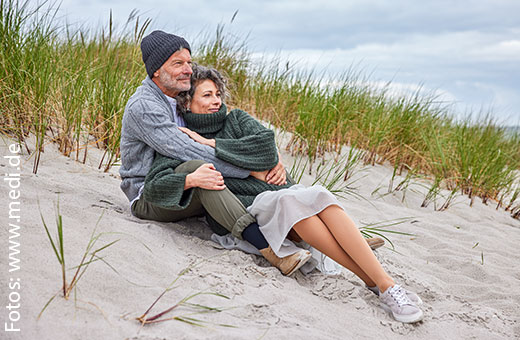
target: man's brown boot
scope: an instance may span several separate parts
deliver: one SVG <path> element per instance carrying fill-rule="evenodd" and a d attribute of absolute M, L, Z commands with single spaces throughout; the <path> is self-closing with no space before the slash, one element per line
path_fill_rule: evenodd
<path fill-rule="evenodd" d="M 302 249 L 296 253 L 290 255 L 283 258 L 278 257 L 274 252 L 270 246 L 259 250 L 262 255 L 275 267 L 281 271 L 283 275 L 291 275 L 311 258 L 311 254 L 309 251 Z"/>

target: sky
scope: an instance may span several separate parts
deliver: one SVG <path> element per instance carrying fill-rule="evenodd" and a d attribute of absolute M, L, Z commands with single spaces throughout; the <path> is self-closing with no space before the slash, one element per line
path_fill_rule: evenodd
<path fill-rule="evenodd" d="M 190 42 L 196 42 L 202 35 L 212 33 L 219 24 L 224 24 L 226 32 L 247 39 L 247 45 L 253 56 L 267 58 L 277 56 L 301 68 L 321 70 L 326 69 L 329 74 L 342 74 L 352 67 L 365 75 L 369 82 L 378 88 L 390 83 L 390 94 L 413 94 L 420 88 L 422 93 L 436 96 L 439 102 L 449 106 L 455 117 L 462 118 L 470 114 L 489 113 L 502 125 L 520 125 L 520 0 L 462 0 L 458 1 L 366 0 L 320 1 L 316 0 L 210 1 L 193 0 L 187 1 L 165 0 L 62 0 L 58 20 L 72 24 L 96 28 L 107 24 L 111 9 L 115 22 L 122 26 L 133 9 L 137 10 L 141 20 L 152 18 L 149 30 L 160 29 L 183 36 Z"/>

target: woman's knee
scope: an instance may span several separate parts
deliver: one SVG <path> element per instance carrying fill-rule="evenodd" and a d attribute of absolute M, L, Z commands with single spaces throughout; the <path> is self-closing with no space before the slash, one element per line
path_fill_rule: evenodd
<path fill-rule="evenodd" d="M 179 165 L 175 170 L 176 173 L 192 173 L 202 165 L 206 163 L 208 163 L 202 160 L 189 160 Z"/>

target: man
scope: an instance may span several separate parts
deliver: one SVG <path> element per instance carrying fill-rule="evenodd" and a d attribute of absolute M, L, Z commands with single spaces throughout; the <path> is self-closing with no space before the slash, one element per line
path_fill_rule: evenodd
<path fill-rule="evenodd" d="M 185 218 L 202 215 L 206 211 L 216 222 L 232 232 L 234 236 L 245 239 L 255 246 L 275 266 L 287 275 L 291 274 L 310 258 L 310 253 L 304 250 L 283 259 L 277 258 L 272 251 L 266 252 L 269 248 L 267 242 L 259 230 L 255 220 L 245 209 L 238 199 L 225 187 L 223 176 L 242 178 L 249 176 L 250 172 L 227 163 L 215 157 L 215 149 L 194 141 L 177 128 L 185 125 L 181 115 L 177 114 L 175 98 L 180 92 L 190 90 L 191 62 L 191 50 L 187 41 L 181 37 L 161 31 L 155 31 L 143 38 L 141 45 L 142 56 L 148 76 L 128 101 L 123 118 L 121 137 L 121 163 L 120 174 L 122 179 L 121 188 L 130 201 L 132 214 L 139 218 L 160 221 L 177 221 Z M 187 194 L 181 201 L 181 206 L 164 208 L 151 204 L 141 196 L 147 174 L 153 161 L 156 152 L 168 157 L 180 159 L 185 162 L 173 171 L 183 174 L 182 178 Z M 280 161 L 268 174 L 270 183 L 281 184 L 285 182 L 285 170 Z"/>

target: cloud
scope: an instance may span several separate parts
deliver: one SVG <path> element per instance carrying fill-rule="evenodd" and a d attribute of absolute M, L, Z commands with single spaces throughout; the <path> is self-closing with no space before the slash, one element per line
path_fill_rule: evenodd
<path fill-rule="evenodd" d="M 520 11 L 520 2 L 513 0 L 496 0 L 491 4 L 485 0 L 473 0 L 460 2 L 448 1 L 426 1 L 418 2 L 399 0 L 392 1 L 370 0 L 330 1 L 324 2 L 316 0 L 298 1 L 291 0 L 279 1 L 233 1 L 227 0 L 212 2 L 198 0 L 175 2 L 165 0 L 133 1 L 109 1 L 93 0 L 85 2 L 76 0 L 64 0 L 60 7 L 79 18 L 107 16 L 110 8 L 123 22 L 131 9 L 136 8 L 156 20 L 155 24 L 178 29 L 185 29 L 191 33 L 199 32 L 200 28 L 215 25 L 220 22 L 228 23 L 235 11 L 239 10 L 236 20 L 230 27 L 238 32 L 247 32 L 251 30 L 260 49 L 275 47 L 287 49 L 302 48 L 322 49 L 349 48 L 365 43 L 387 43 L 400 40 L 410 33 L 430 35 L 445 32 L 476 30 L 488 32 L 496 32 L 520 26 L 516 16 Z"/>
<path fill-rule="evenodd" d="M 520 86 L 520 28 L 520 2 L 515 0 L 477 0 L 455 1 L 443 0 L 418 2 L 407 0 L 384 1 L 380 0 L 320 1 L 316 0 L 242 1 L 223 0 L 216 2 L 197 0 L 178 2 L 166 0 L 149 0 L 145 2 L 134 0 L 103 1 L 99 0 L 82 1 L 64 0 L 61 7 L 73 21 L 89 20 L 94 25 L 108 22 L 108 14 L 111 7 L 117 22 L 124 23 L 132 9 L 137 8 L 143 16 L 155 18 L 150 29 L 164 29 L 182 34 L 191 41 L 197 40 L 200 32 L 212 32 L 219 23 L 226 23 L 226 31 L 243 37 L 250 32 L 249 47 L 258 54 L 274 55 L 278 54 L 292 63 L 342 73 L 353 65 L 368 73 L 372 81 L 422 85 L 446 93 L 457 102 L 470 106 L 494 105 L 498 112 L 507 112 L 520 117 L 520 105 L 517 93 Z M 235 10 L 240 10 L 233 23 L 229 22 Z"/>
<path fill-rule="evenodd" d="M 516 52 L 519 44 L 516 40 L 503 40 L 499 35 L 470 31 L 468 32 L 445 33 L 428 36 L 421 34 L 410 35 L 397 42 L 387 43 L 370 43 L 359 45 L 351 49 L 320 50 L 310 49 L 285 50 L 267 55 L 277 56 L 282 60 L 289 60 L 291 65 L 296 65 L 303 69 L 314 68 L 319 72 L 326 69 L 333 74 L 340 74 L 347 71 L 352 66 L 368 74 L 372 82 L 385 84 L 391 81 L 392 93 L 410 93 L 421 87 L 439 96 L 439 100 L 455 103 L 452 109 L 457 116 L 471 110 L 480 110 L 484 107 L 492 107 L 500 116 L 520 117 L 518 108 L 519 100 L 514 94 L 520 86 L 520 54 Z"/>

